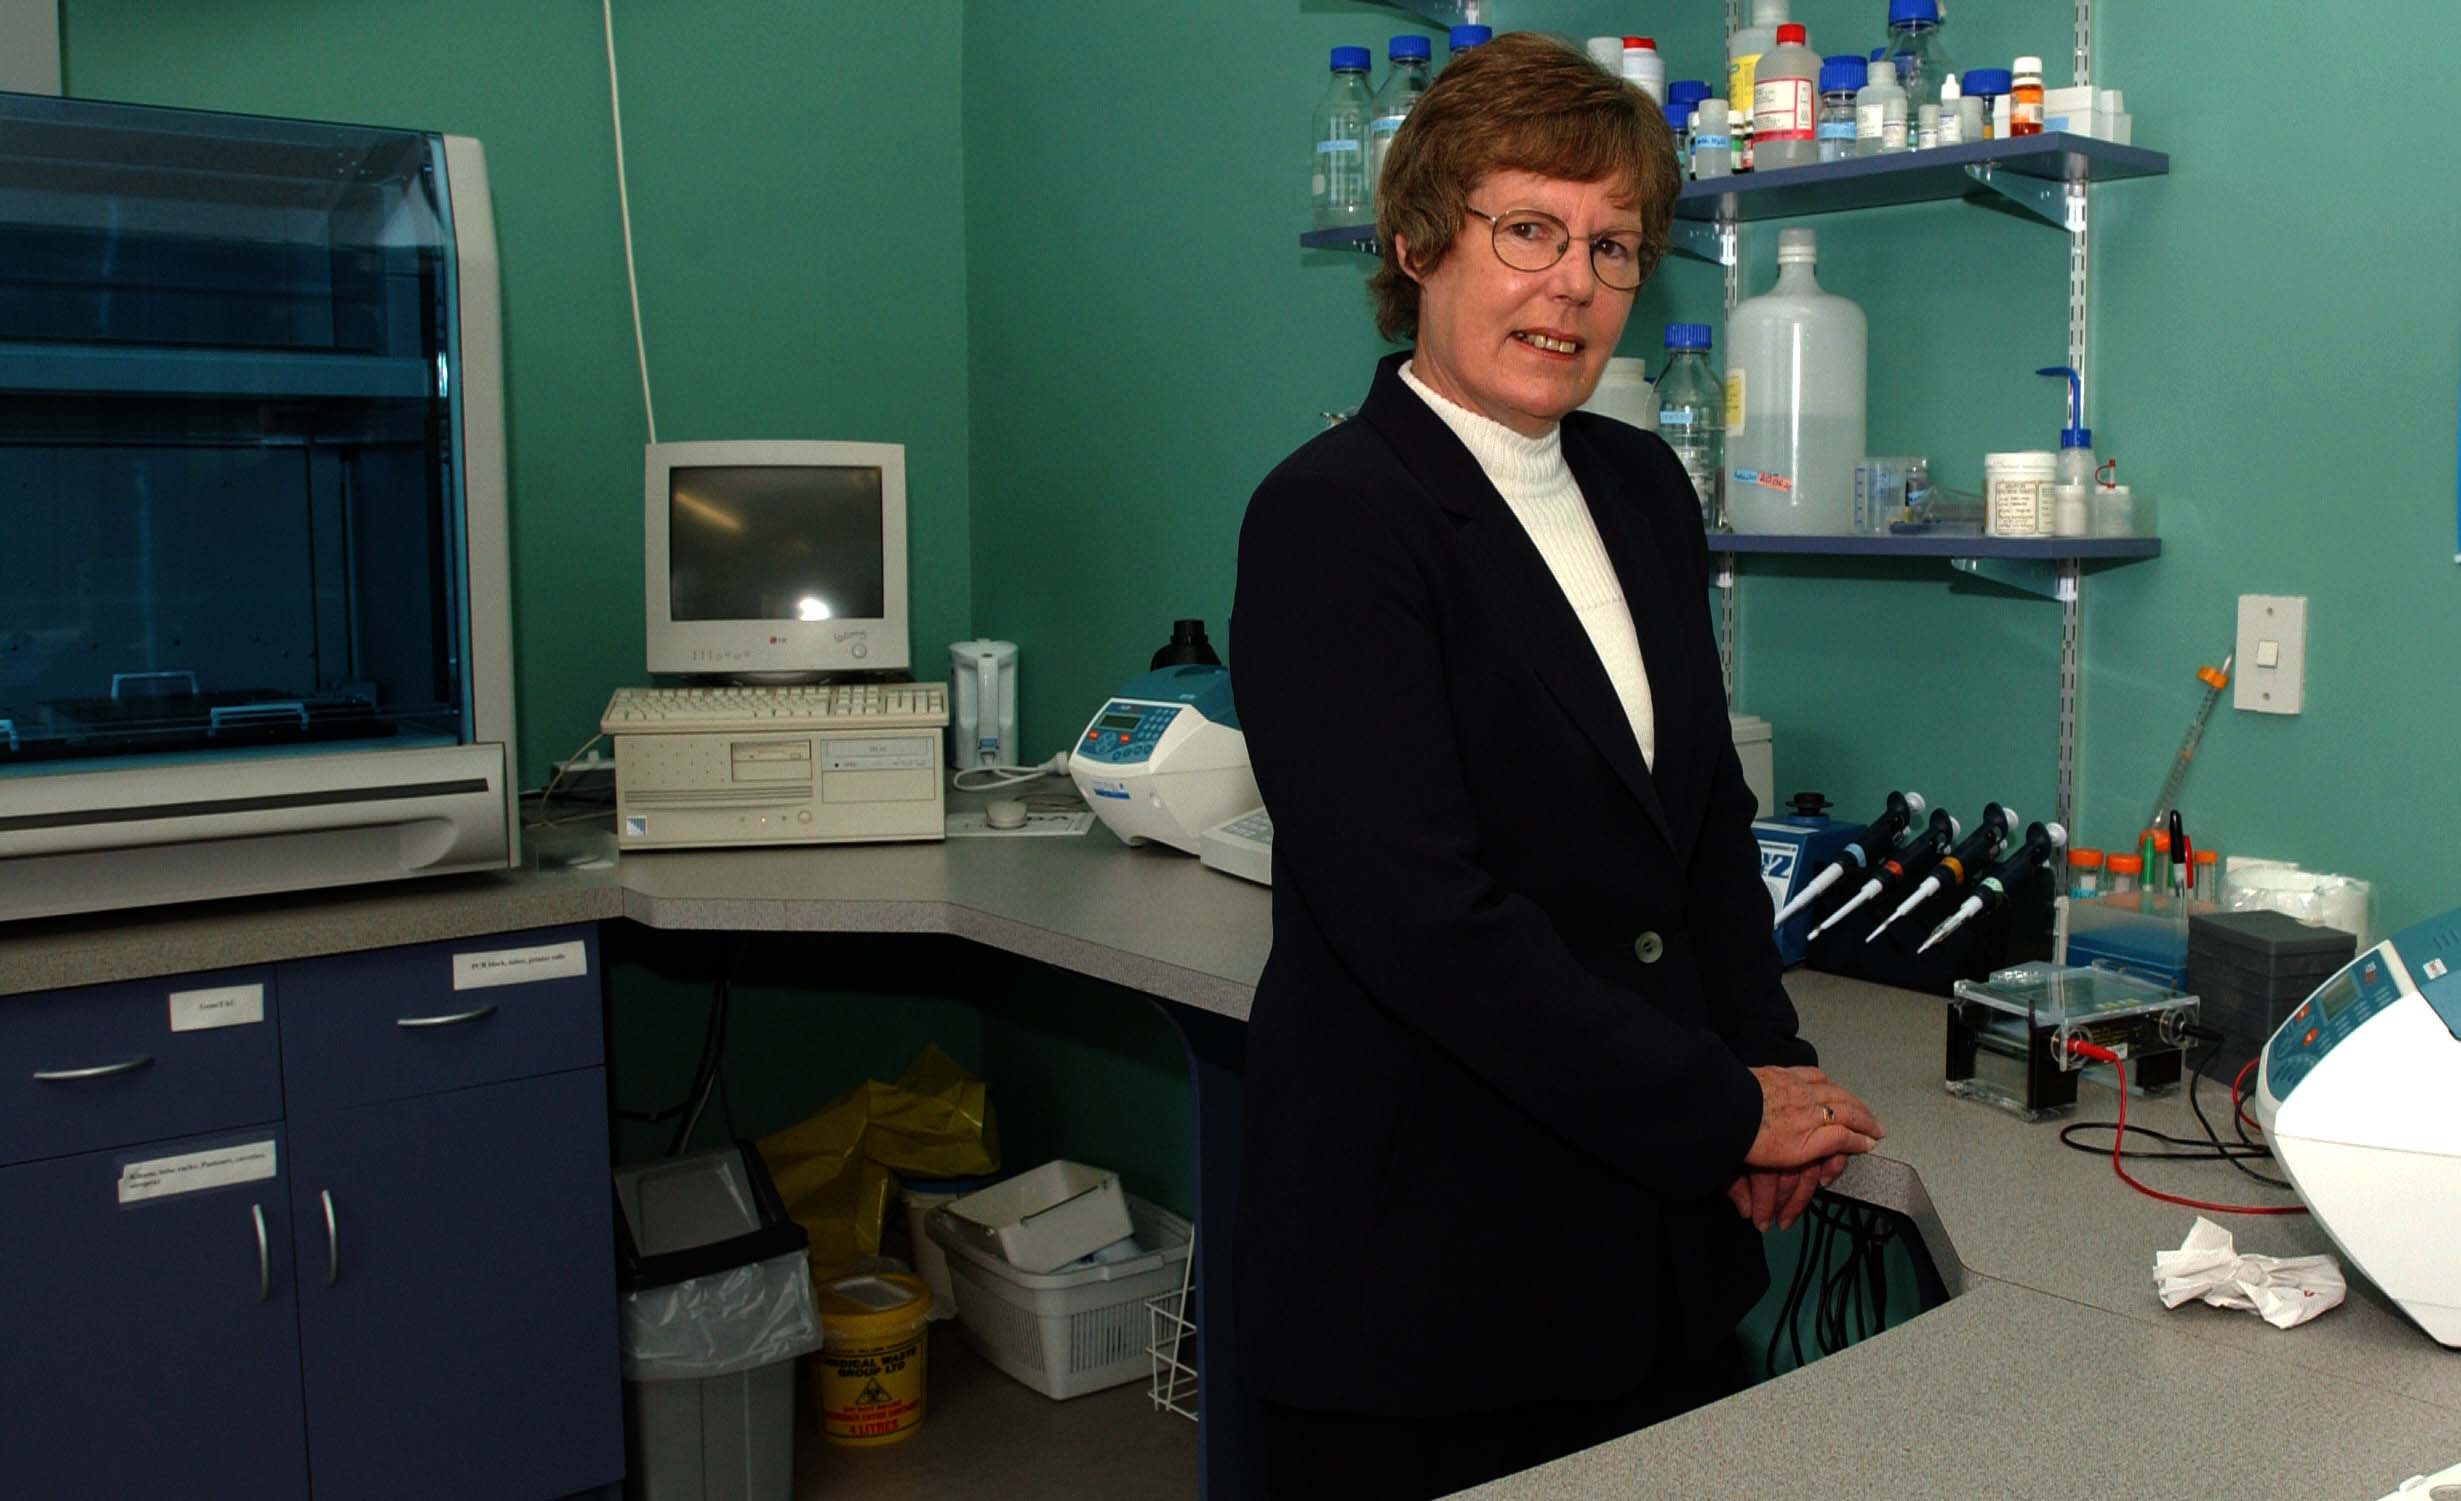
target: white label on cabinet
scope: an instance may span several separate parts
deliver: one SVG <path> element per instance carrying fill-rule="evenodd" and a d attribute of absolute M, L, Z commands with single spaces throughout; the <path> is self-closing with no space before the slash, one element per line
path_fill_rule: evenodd
<path fill-rule="evenodd" d="M 453 986 L 456 991 L 520 984 L 551 979 L 585 976 L 588 972 L 586 945 L 581 939 L 561 944 L 526 948 L 456 953 L 453 957 Z"/>
<path fill-rule="evenodd" d="M 276 1177 L 276 1141 L 269 1139 L 123 1164 L 117 1184 L 117 1202 L 123 1205 L 173 1195 Z"/>
<path fill-rule="evenodd" d="M 260 1023 L 264 1020 L 264 988 L 262 984 L 243 985 L 174 992 L 168 997 L 170 1030 L 174 1033 Z"/>

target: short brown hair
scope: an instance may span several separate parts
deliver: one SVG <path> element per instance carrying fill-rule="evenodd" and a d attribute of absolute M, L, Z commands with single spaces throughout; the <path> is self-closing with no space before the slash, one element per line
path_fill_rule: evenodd
<path fill-rule="evenodd" d="M 1395 238 L 1407 237 L 1416 269 L 1423 272 L 1439 263 L 1462 228 L 1468 194 L 1493 172 L 1519 170 L 1573 182 L 1621 181 L 1641 218 L 1643 282 L 1665 253 L 1674 200 L 1680 189 L 1672 136 L 1661 108 L 1636 86 L 1609 74 L 1583 53 L 1544 33 L 1510 32 L 1453 59 L 1410 113 L 1393 140 L 1377 193 L 1376 230 L 1383 262 L 1368 282 L 1377 328 L 1389 340 L 1416 334 L 1421 288 L 1401 264 Z"/>

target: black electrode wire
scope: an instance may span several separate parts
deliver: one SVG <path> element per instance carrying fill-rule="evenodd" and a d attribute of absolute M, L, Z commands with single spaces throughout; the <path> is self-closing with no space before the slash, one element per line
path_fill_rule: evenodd
<path fill-rule="evenodd" d="M 2233 1145 L 2222 1140 L 2201 1107 L 2198 1091 L 2224 1043 L 2223 1035 L 2209 1028 L 2189 1023 L 2182 1031 L 2206 1046 L 2191 1051 L 2189 1102 L 2206 1139 L 2201 1142 L 2132 1123 L 2124 1128 L 2128 1137 L 2143 1137 L 2175 1150 L 2120 1150 L 2117 1155 L 2125 1159 L 2228 1162 L 2244 1174 L 2271 1187 L 2288 1190 L 2293 1186 L 2247 1166 L 2248 1160 L 2269 1160 L 2274 1155 L 2268 1145 L 2251 1140 L 2234 1112 L 2234 1126 L 2241 1141 Z M 2114 1122 L 2074 1122 L 2060 1129 L 2059 1140 L 2069 1148 L 2103 1158 L 2114 1155 L 2108 1138 L 2094 1144 L 2079 1139 L 2077 1133 L 2112 1130 Z"/>

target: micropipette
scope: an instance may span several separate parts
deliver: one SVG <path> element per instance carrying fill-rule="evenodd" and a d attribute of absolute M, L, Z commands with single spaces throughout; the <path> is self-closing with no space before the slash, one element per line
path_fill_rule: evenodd
<path fill-rule="evenodd" d="M 1917 955 L 1928 951 L 1978 914 L 2003 906 L 2012 890 L 2020 886 L 2047 865 L 2054 852 L 2066 845 L 2067 835 L 2062 825 L 2054 822 L 2031 824 L 2018 850 L 1978 881 L 1975 890 L 1950 917 L 1941 923 L 1917 950 Z"/>
<path fill-rule="evenodd" d="M 1867 935 L 1866 943 L 1876 941 L 1889 927 L 1941 891 L 1964 885 L 1970 871 L 1995 858 L 2007 837 L 2019 824 L 2018 814 L 1994 802 L 1988 804 L 1974 832 L 1941 860 L 1935 869 L 1893 914 Z"/>
<path fill-rule="evenodd" d="M 2227 655 L 2220 669 L 2201 665 L 2196 675 L 2208 690 L 2193 717 L 2182 744 L 2167 774 L 2144 826 L 2155 827 L 2161 824 L 2163 814 L 2172 808 L 2221 692 L 2228 687 L 2234 654 Z"/>
<path fill-rule="evenodd" d="M 1854 896 L 1806 935 L 1807 944 L 1894 884 L 1912 874 L 1925 874 L 1954 846 L 1962 830 L 1957 820 L 1943 808 L 1931 811 L 1929 824 L 1891 854 Z"/>
<path fill-rule="evenodd" d="M 1893 847 L 1912 820 L 1922 815 L 1927 804 L 1919 793 L 1891 791 L 1884 813 L 1855 835 L 1835 859 L 1776 913 L 1772 930 L 1783 925 L 1846 875 L 1870 867 L 1874 860 Z"/>

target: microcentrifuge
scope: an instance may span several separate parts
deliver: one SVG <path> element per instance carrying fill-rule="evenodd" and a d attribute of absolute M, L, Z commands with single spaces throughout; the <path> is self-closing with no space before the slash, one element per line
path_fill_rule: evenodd
<path fill-rule="evenodd" d="M 2442 1345 L 2461 1347 L 2461 1113 L 2452 1105 L 2461 1065 L 2461 910 L 2404 931 L 2360 954 L 2297 1007 L 2270 1039 L 2260 1062 L 2254 1112 L 2283 1168 L 2321 1225 L 2350 1261 Z"/>

